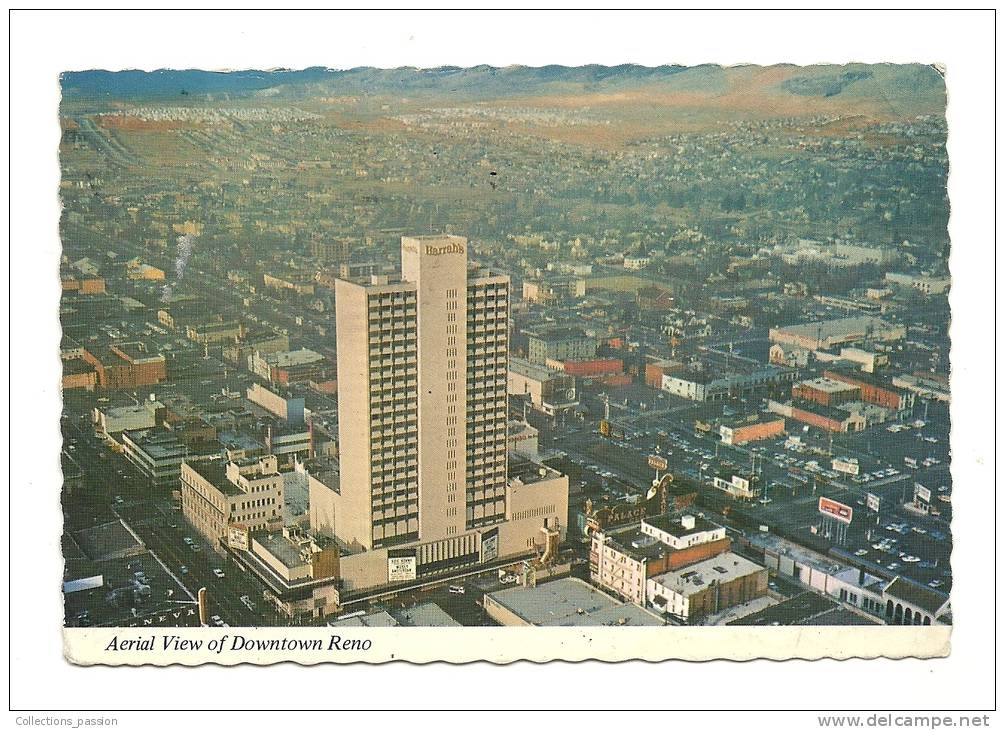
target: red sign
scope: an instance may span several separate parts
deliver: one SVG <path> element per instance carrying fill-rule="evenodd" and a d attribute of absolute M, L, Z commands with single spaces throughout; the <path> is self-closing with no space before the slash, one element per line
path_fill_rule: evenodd
<path fill-rule="evenodd" d="M 851 524 L 853 513 L 853 508 L 849 506 L 825 497 L 820 497 L 818 509 L 820 513 L 831 517 L 847 524 Z"/>

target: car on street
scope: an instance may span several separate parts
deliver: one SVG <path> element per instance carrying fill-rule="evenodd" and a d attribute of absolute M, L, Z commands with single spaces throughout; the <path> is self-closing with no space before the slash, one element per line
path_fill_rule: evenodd
<path fill-rule="evenodd" d="M 212 572 L 218 578 L 224 578 L 225 574 L 223 570 L 219 568 L 214 568 Z"/>
<path fill-rule="evenodd" d="M 450 585 L 448 588 L 448 592 L 452 594 L 464 594 L 465 590 L 464 586 L 456 585 Z"/>

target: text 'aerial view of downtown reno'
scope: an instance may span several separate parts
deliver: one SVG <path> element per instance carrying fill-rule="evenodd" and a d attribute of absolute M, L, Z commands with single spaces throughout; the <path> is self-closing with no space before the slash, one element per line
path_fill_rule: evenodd
<path fill-rule="evenodd" d="M 951 625 L 950 320 L 945 84 L 939 69 L 922 65 L 644 67 L 627 65 L 270 71 L 76 71 L 61 75 L 60 121 L 63 589 L 66 627 L 602 627 Z"/>

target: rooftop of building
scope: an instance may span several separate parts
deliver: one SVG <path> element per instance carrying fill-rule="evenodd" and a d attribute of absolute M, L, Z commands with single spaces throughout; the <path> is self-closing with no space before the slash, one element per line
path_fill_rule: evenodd
<path fill-rule="evenodd" d="M 797 385 L 806 386 L 819 391 L 831 394 L 855 390 L 857 387 L 851 384 L 826 377 L 820 377 L 801 381 Z"/>
<path fill-rule="evenodd" d="M 836 366 L 831 366 L 823 372 L 825 377 L 831 377 L 831 374 L 839 375 L 863 384 L 891 391 L 897 393 L 904 393 L 903 389 L 893 386 L 890 379 L 864 372 L 853 366 L 844 367 Z"/>
<path fill-rule="evenodd" d="M 718 425 L 733 429 L 737 429 L 769 423 L 776 423 L 785 419 L 780 415 L 771 413 L 757 413 L 742 417 L 730 417 L 717 420 Z"/>
<path fill-rule="evenodd" d="M 747 539 L 750 544 L 758 548 L 791 558 L 798 563 L 809 566 L 820 572 L 836 575 L 847 569 L 848 566 L 813 550 L 774 534 L 757 532 L 748 535 Z"/>
<path fill-rule="evenodd" d="M 454 619 L 436 603 L 428 601 L 409 608 L 402 609 L 397 612 L 400 625 L 407 626 L 436 627 L 454 627 L 463 625 Z"/>
<path fill-rule="evenodd" d="M 582 329 L 575 327 L 555 327 L 527 333 L 529 338 L 551 343 L 565 342 L 575 340 L 591 339 Z"/>
<path fill-rule="evenodd" d="M 884 331 L 895 326 L 880 317 L 870 316 L 854 316 L 816 322 L 797 324 L 775 328 L 780 332 L 794 336 L 815 337 L 826 338 L 836 336 L 863 334 L 870 330 L 877 331 Z"/>
<path fill-rule="evenodd" d="M 264 449 L 264 444 L 250 435 L 236 431 L 222 431 L 218 433 L 218 439 L 223 446 L 229 450 L 236 451 L 254 451 Z"/>
<path fill-rule="evenodd" d="M 214 318 L 205 321 L 193 322 L 187 324 L 193 331 L 207 333 L 229 331 L 242 326 L 237 319 L 220 321 Z"/>
<path fill-rule="evenodd" d="M 315 351 L 305 348 L 301 348 L 296 350 L 273 353 L 265 355 L 266 361 L 271 365 L 277 367 L 289 367 L 313 363 L 324 359 L 323 355 Z"/>
<path fill-rule="evenodd" d="M 604 531 L 609 540 L 610 545 L 619 552 L 627 555 L 636 560 L 656 560 L 675 550 L 653 536 L 643 533 L 640 527 L 634 525 L 626 528 Z"/>
<path fill-rule="evenodd" d="M 508 479 L 511 484 L 524 485 L 540 482 L 562 476 L 561 473 L 540 463 L 511 452 L 508 455 Z"/>
<path fill-rule="evenodd" d="M 536 435 L 539 431 L 535 427 L 524 421 L 514 420 L 507 421 L 507 436 L 514 436 L 524 434 L 530 436 Z"/>
<path fill-rule="evenodd" d="M 312 542 L 322 549 L 332 543 L 319 536 L 306 533 L 291 528 L 291 530 L 260 532 L 253 533 L 253 540 L 288 568 L 296 568 L 309 563 L 310 547 Z"/>
<path fill-rule="evenodd" d="M 158 351 L 154 346 L 149 343 L 141 341 L 132 341 L 134 342 L 116 343 L 114 347 L 132 361 L 138 362 L 164 360 L 164 355 Z"/>
<path fill-rule="evenodd" d="M 659 617 L 635 604 L 623 604 L 580 579 L 570 577 L 547 582 L 531 588 L 520 586 L 488 594 L 486 598 L 499 604 L 533 626 L 660 626 L 663 622 Z"/>
<path fill-rule="evenodd" d="M 62 363 L 64 376 L 71 375 L 76 375 L 95 372 L 94 365 L 80 358 L 63 358 Z"/>
<path fill-rule="evenodd" d="M 133 402 L 121 405 L 108 406 L 98 409 L 107 419 L 115 419 L 127 417 L 131 415 L 147 415 L 152 414 L 155 409 L 161 408 L 165 405 L 158 401 L 143 400 L 138 403 Z"/>
<path fill-rule="evenodd" d="M 333 458 L 316 458 L 303 463 L 304 470 L 313 478 L 322 484 L 335 492 L 339 492 L 340 478 L 340 466 L 338 460 Z"/>
<path fill-rule="evenodd" d="M 222 459 L 212 459 L 214 460 L 185 461 L 187 465 L 220 492 L 226 496 L 238 496 L 244 494 L 243 490 L 228 480 L 226 476 L 226 461 Z"/>
<path fill-rule="evenodd" d="M 183 457 L 196 454 L 198 450 L 190 448 L 183 443 L 172 433 L 158 429 L 137 429 L 123 432 L 123 437 L 128 439 L 140 450 L 154 460 L 161 459 Z M 210 448 L 209 453 L 219 449 Z"/>
<path fill-rule="evenodd" d="M 338 619 L 332 622 L 334 626 L 343 627 L 375 628 L 394 627 L 401 625 L 391 614 L 386 611 L 380 611 L 359 616 L 351 616 L 346 618 Z"/>
<path fill-rule="evenodd" d="M 721 526 L 703 517 L 691 514 L 685 515 L 670 515 L 664 514 L 643 518 L 644 522 L 655 528 L 679 538 L 694 534 L 722 529 Z M 693 526 L 685 526 L 683 522 L 693 520 Z"/>
<path fill-rule="evenodd" d="M 814 592 L 806 591 L 779 603 L 731 622 L 729 626 L 783 626 L 806 625 L 873 625 L 878 622 L 844 608 L 829 598 Z"/>
<path fill-rule="evenodd" d="M 681 595 L 688 596 L 702 591 L 716 583 L 727 583 L 766 570 L 766 568 L 733 552 L 727 552 L 677 570 L 664 573 L 650 579 Z"/>
<path fill-rule="evenodd" d="M 545 381 L 561 377 L 569 377 L 563 372 L 557 371 L 544 365 L 536 364 L 522 358 L 511 357 L 508 362 L 508 366 L 511 371 L 525 377 L 531 378 L 537 380 Z"/>
<path fill-rule="evenodd" d="M 792 407 L 797 410 L 813 414 L 838 422 L 843 422 L 850 417 L 850 413 L 835 406 L 827 406 L 811 401 L 800 400 L 792 403 Z"/>

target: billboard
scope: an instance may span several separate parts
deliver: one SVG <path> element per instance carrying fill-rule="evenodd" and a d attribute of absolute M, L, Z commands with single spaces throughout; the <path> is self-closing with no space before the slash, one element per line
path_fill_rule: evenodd
<path fill-rule="evenodd" d="M 931 491 L 919 483 L 915 483 L 914 492 L 915 498 L 929 504 L 931 500 Z"/>
<path fill-rule="evenodd" d="M 481 562 L 489 562 L 498 558 L 499 546 L 499 532 L 497 527 L 482 533 L 481 544 Z"/>
<path fill-rule="evenodd" d="M 858 475 L 860 472 L 860 467 L 857 459 L 841 458 L 836 458 L 831 461 L 832 469 L 835 471 L 852 475 Z"/>
<path fill-rule="evenodd" d="M 661 471 L 666 470 L 668 466 L 668 462 L 666 458 L 658 455 L 650 455 L 648 458 L 648 465 L 652 468 Z"/>
<path fill-rule="evenodd" d="M 853 513 L 853 509 L 849 506 L 832 499 L 825 497 L 819 497 L 818 509 L 820 513 L 847 524 L 851 524 Z"/>
<path fill-rule="evenodd" d="M 875 512 L 880 512 L 880 497 L 872 493 L 867 493 L 866 498 L 866 505 L 869 510 Z"/>
<path fill-rule="evenodd" d="M 228 526 L 227 542 L 230 548 L 248 551 L 250 548 L 250 542 L 249 529 L 247 526 L 239 524 L 233 524 Z"/>
<path fill-rule="evenodd" d="M 395 582 L 415 580 L 417 575 L 417 558 L 414 550 L 388 550 L 388 582 Z"/>

